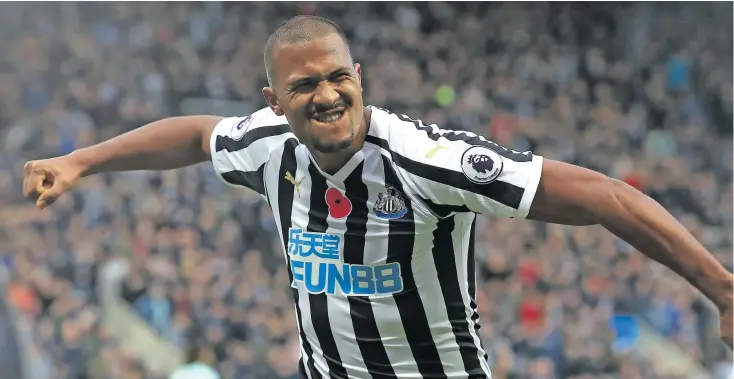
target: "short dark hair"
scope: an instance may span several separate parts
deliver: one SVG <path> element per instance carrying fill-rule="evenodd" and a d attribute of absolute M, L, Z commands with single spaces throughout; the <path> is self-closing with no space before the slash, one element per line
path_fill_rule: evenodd
<path fill-rule="evenodd" d="M 305 15 L 301 15 L 292 18 L 285 22 L 272 33 L 265 44 L 264 55 L 264 59 L 268 83 L 272 86 L 274 73 L 273 52 L 279 44 L 304 43 L 335 33 L 341 37 L 349 50 L 349 45 L 347 37 L 339 26 L 335 23 L 327 19 L 315 16 Z M 349 52 L 351 58 L 351 51 L 349 51 Z"/>

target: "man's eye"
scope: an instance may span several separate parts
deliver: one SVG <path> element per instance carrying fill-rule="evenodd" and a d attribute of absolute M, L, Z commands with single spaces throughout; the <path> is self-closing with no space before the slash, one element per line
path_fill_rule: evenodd
<path fill-rule="evenodd" d="M 340 73 L 334 76 L 332 80 L 335 81 L 337 81 L 345 79 L 349 77 L 350 77 L 349 73 L 345 73 L 347 72 L 343 73 Z"/>
<path fill-rule="evenodd" d="M 294 85 L 292 88 L 293 91 L 301 92 L 311 90 L 316 86 L 316 83 L 310 82 L 304 82 Z"/>

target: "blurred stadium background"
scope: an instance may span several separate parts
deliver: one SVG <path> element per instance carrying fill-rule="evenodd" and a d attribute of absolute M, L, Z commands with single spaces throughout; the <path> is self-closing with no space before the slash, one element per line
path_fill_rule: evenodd
<path fill-rule="evenodd" d="M 0 133 L 0 319 L 0 379 L 162 379 L 188 361 L 198 360 L 217 369 L 224 378 L 295 378 L 298 344 L 293 307 L 273 218 L 264 203 L 251 192 L 233 192 L 219 183 L 208 164 L 166 173 L 141 172 L 90 177 L 49 211 L 39 212 L 20 196 L 23 161 L 62 154 L 166 116 L 199 113 L 242 115 L 265 105 L 259 91 L 266 83 L 262 59 L 263 42 L 279 23 L 296 14 L 317 14 L 337 21 L 351 39 L 354 57 L 364 66 L 366 101 L 448 128 L 471 130 L 506 145 L 593 168 L 630 183 L 664 204 L 732 270 L 732 3 L 229 3 L 19 3 L 0 3 Z M 477 235 L 479 283 L 477 300 L 495 378 L 732 378 L 731 355 L 716 338 L 718 317 L 710 304 L 679 278 L 599 228 L 570 228 L 520 221 L 481 218 Z"/>

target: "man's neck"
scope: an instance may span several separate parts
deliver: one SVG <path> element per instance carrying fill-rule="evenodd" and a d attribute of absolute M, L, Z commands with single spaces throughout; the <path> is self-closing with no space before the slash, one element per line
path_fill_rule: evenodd
<path fill-rule="evenodd" d="M 339 171 L 349 160 L 356 152 L 362 149 L 369 127 L 371 120 L 371 108 L 365 107 L 359 129 L 351 146 L 343 151 L 335 153 L 324 154 L 314 150 L 312 150 L 312 155 L 323 172 L 332 175 Z"/>

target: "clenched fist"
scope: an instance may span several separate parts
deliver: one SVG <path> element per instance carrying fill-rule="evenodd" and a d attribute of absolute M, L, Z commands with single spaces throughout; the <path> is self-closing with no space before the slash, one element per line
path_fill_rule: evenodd
<path fill-rule="evenodd" d="M 84 167 L 73 159 L 70 155 L 61 157 L 27 162 L 24 167 L 23 193 L 25 197 L 39 196 L 36 202 L 37 209 L 43 209 L 55 202 L 62 194 L 70 190 L 76 183 L 83 173 Z"/>

